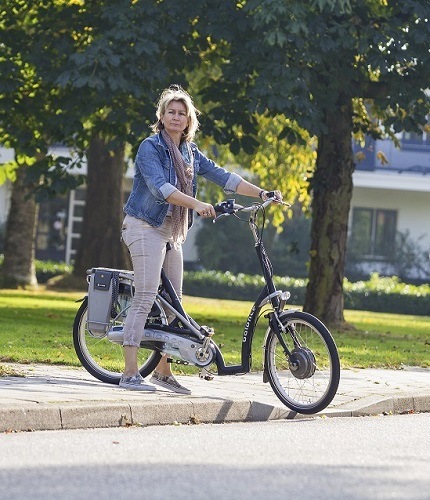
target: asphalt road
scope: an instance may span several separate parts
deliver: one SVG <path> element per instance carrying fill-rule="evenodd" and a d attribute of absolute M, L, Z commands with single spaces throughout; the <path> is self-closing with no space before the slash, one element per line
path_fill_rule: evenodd
<path fill-rule="evenodd" d="M 28 432 L 0 434 L 0 498 L 9 500 L 24 499 L 131 499 L 203 499 L 207 500 L 270 499 L 386 499 L 428 500 L 430 496 L 430 413 L 350 418 L 320 418 L 249 423 L 184 425 Z"/>

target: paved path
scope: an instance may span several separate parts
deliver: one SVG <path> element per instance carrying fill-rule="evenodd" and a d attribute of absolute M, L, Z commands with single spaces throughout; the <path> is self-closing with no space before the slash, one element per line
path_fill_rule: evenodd
<path fill-rule="evenodd" d="M 197 375 L 176 378 L 193 391 L 191 396 L 173 394 L 161 389 L 154 393 L 137 393 L 99 382 L 84 370 L 50 365 L 14 365 L 9 366 L 22 375 L 18 377 L 0 377 L 0 432 L 13 431 L 105 427 L 132 425 L 149 425 L 210 422 L 257 421 L 280 419 L 350 416 L 358 416 L 385 413 L 430 412 L 430 369 L 406 367 L 402 370 L 367 369 L 363 370 L 343 370 L 338 392 L 333 401 L 326 410 L 314 416 L 299 415 L 285 407 L 276 397 L 268 384 L 263 384 L 261 372 L 239 376 L 217 377 L 212 381 L 200 380 Z"/>

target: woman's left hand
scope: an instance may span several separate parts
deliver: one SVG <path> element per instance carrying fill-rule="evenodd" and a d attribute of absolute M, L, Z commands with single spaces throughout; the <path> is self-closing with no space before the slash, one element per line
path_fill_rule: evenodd
<path fill-rule="evenodd" d="M 274 191 L 275 195 L 276 201 L 280 203 L 283 201 L 283 197 L 281 192 L 278 190 L 276 190 Z"/>
<path fill-rule="evenodd" d="M 273 193 L 274 193 L 275 201 L 278 203 L 282 203 L 283 199 L 282 193 L 278 190 L 274 190 Z M 264 191 L 264 192 L 261 197 L 263 201 L 266 201 L 268 198 L 267 193 L 271 191 Z"/>

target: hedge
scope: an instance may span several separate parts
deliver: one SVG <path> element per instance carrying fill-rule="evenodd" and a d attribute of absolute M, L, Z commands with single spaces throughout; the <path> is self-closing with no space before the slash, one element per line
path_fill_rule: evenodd
<path fill-rule="evenodd" d="M 35 264 L 36 272 L 36 276 L 39 284 L 46 283 L 50 279 L 56 276 L 65 274 L 69 274 L 73 271 L 73 267 L 62 262 L 50 261 L 40 261 L 36 260 Z"/>
<path fill-rule="evenodd" d="M 344 285 L 345 299 L 344 305 L 346 309 L 367 310 L 369 311 L 419 315 L 430 315 L 430 285 L 414 285 L 403 283 L 396 277 L 389 277 L 383 278 L 374 273 L 369 280 L 352 283 L 345 279 Z M 235 275 L 228 272 L 208 271 L 201 271 L 195 272 L 189 271 L 184 273 L 184 292 L 189 295 L 204 297 L 254 301 L 265 283 L 260 275 L 253 276 L 241 274 Z M 302 305 L 304 302 L 307 280 L 274 276 L 276 289 L 287 290 L 291 293 L 290 304 L 295 305 Z"/>
<path fill-rule="evenodd" d="M 401 282 L 398 277 L 379 277 L 376 273 L 371 276 L 369 280 L 352 283 L 345 281 L 344 287 L 345 295 L 345 308 L 381 312 L 386 312 L 417 315 L 430 315 L 430 284 L 414 285 Z"/>
<path fill-rule="evenodd" d="M 36 277 L 39 284 L 45 283 L 51 278 L 59 275 L 70 274 L 74 268 L 70 265 L 68 265 L 63 262 L 51 261 L 45 261 L 35 260 L 35 265 Z M 4 259 L 3 255 L 0 255 L 0 271 Z"/>
<path fill-rule="evenodd" d="M 416 285 L 404 283 L 397 277 L 381 277 L 376 273 L 371 276 L 369 280 L 352 283 L 345 279 L 344 284 L 344 307 L 348 309 L 430 316 L 430 284 Z M 212 271 L 185 271 L 184 276 L 184 292 L 189 295 L 210 298 L 255 301 L 264 285 L 263 278 L 259 275 L 232 274 L 228 272 Z M 277 289 L 291 292 L 289 303 L 293 305 L 301 306 L 304 302 L 307 280 L 288 277 L 275 276 L 274 281 Z M 53 277 L 62 274 L 68 274 L 72 272 L 72 266 L 52 261 L 36 261 L 36 274 L 39 283 L 44 283 Z M 0 267 L 2 263 L 2 256 L 0 256 Z"/>

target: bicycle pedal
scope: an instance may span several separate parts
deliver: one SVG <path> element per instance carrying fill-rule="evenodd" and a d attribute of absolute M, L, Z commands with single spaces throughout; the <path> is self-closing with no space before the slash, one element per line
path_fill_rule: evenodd
<path fill-rule="evenodd" d="M 214 329 L 208 326 L 204 325 L 202 325 L 200 329 L 201 333 L 204 335 L 208 337 L 212 337 L 215 333 Z"/>
<path fill-rule="evenodd" d="M 213 375 L 210 373 L 205 373 L 199 372 L 199 378 L 206 380 L 206 381 L 210 381 L 214 379 L 214 375 Z"/>

